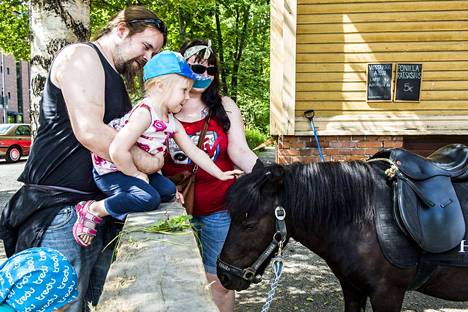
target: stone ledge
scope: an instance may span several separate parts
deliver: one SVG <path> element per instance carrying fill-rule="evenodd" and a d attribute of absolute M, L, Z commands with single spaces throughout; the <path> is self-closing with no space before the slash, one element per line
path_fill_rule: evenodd
<path fill-rule="evenodd" d="M 121 237 L 116 259 L 112 265 L 106 280 L 103 294 L 97 307 L 96 311 L 111 311 L 115 312 L 126 311 L 194 311 L 213 312 L 218 311 L 211 297 L 199 251 L 192 230 L 182 234 L 168 235 L 139 232 L 124 233 Z M 158 220 L 164 220 L 167 215 L 174 216 L 185 214 L 185 210 L 180 205 L 172 203 L 162 205 L 160 210 L 148 213 L 130 214 L 125 223 L 124 230 L 130 230 L 136 227 L 143 227 L 149 225 Z"/>

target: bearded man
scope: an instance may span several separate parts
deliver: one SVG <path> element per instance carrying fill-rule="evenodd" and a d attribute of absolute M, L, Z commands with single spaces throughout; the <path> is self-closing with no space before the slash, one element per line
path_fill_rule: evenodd
<path fill-rule="evenodd" d="M 166 42 L 167 31 L 164 23 L 152 12 L 143 7 L 136 6 L 127 8 L 116 14 L 92 42 L 68 45 L 58 53 L 50 69 L 41 100 L 38 132 L 24 170 L 19 179 L 24 185 L 12 198 L 2 213 L 0 221 L 0 238 L 4 240 L 5 248 L 8 256 L 28 248 L 38 246 L 50 247 L 63 253 L 76 269 L 79 277 L 79 298 L 67 311 L 80 312 L 89 310 L 89 303 L 97 305 L 111 261 L 113 248 L 104 248 L 119 233 L 120 227 L 110 216 L 100 224 L 92 245 L 84 249 L 74 242 L 72 228 L 77 217 L 74 207 L 79 201 L 103 198 L 93 181 L 90 151 L 109 161 L 109 146 L 117 132 L 106 124 L 114 119 L 122 116 L 132 108 L 123 77 L 127 80 L 129 86 L 134 77 L 151 57 L 160 51 Z M 159 161 L 155 161 L 149 154 L 136 147 L 131 152 L 139 170 L 149 174 L 158 170 Z"/>

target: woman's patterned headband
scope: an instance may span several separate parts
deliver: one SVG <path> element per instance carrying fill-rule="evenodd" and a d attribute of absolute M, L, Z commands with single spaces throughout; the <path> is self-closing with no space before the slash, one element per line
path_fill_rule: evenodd
<path fill-rule="evenodd" d="M 211 48 L 211 40 L 208 40 L 208 45 L 199 45 L 193 46 L 186 50 L 183 56 L 186 60 L 203 50 L 205 50 L 204 54 L 203 59 L 206 60 L 208 59 L 213 51 Z"/>

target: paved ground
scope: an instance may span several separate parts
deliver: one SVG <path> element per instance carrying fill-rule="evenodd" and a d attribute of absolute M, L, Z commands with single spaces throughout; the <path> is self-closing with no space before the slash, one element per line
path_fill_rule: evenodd
<path fill-rule="evenodd" d="M 17 177 L 19 176 L 23 169 L 26 160 L 27 159 L 23 157 L 21 161 L 17 163 L 6 163 L 4 159 L 0 159 L 0 211 L 1 211 L 11 196 L 20 188 L 22 184 L 16 181 Z M 3 246 L 0 239 L 0 263 L 5 258 Z"/>
<path fill-rule="evenodd" d="M 323 260 L 295 241 L 291 241 L 288 245 L 285 254 L 284 268 L 281 280 L 277 289 L 277 293 L 269 312 L 294 312 L 299 311 L 332 312 L 343 311 L 344 309 L 341 291 L 338 281 Z M 434 298 L 415 292 L 408 292 L 405 298 L 402 311 L 407 312 L 468 312 L 468 302 L 452 302 Z M 265 301 L 266 295 L 270 287 L 271 267 L 261 283 L 236 294 L 236 312 L 255 311 L 260 311 Z M 372 311 L 369 302 L 367 311 Z"/>
<path fill-rule="evenodd" d="M 282 278 L 278 288 L 277 293 L 270 310 L 272 312 L 304 311 L 331 312 L 343 311 L 342 295 L 338 282 L 326 265 L 320 258 L 296 242 L 291 242 L 286 250 L 285 267 Z M 446 301 L 433 298 L 414 292 L 409 292 L 405 298 L 403 312 L 468 312 L 468 302 L 460 303 Z M 260 311 L 269 289 L 269 281 L 271 277 L 271 270 L 268 270 L 263 282 L 237 294 L 236 307 L 236 312 L 247 312 Z M 24 161 L 17 164 L 8 164 L 0 160 L 0 207 L 3 207 L 7 200 L 21 184 L 15 181 L 24 166 Z M 0 251 L 0 260 L 3 255 L 2 245 Z"/>

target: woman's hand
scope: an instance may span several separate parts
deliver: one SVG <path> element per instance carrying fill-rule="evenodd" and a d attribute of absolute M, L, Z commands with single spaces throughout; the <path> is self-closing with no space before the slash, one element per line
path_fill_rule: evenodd
<path fill-rule="evenodd" d="M 238 169 L 233 169 L 235 170 L 226 171 L 222 172 L 219 176 L 217 176 L 218 179 L 223 181 L 233 179 L 238 176 L 244 173 L 244 172 Z"/>

